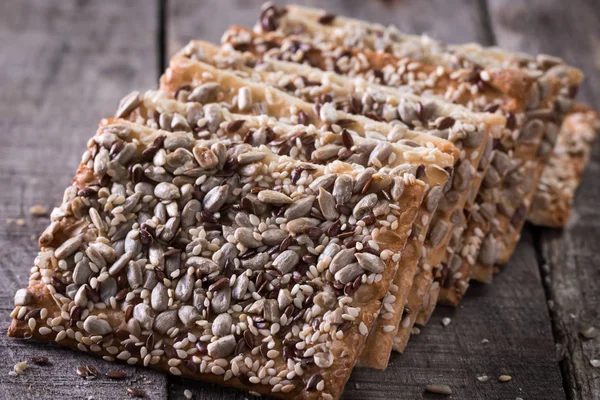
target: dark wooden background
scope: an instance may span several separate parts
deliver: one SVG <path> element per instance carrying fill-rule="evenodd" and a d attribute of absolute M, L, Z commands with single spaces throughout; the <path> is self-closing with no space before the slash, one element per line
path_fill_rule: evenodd
<path fill-rule="evenodd" d="M 49 219 L 30 216 L 29 208 L 35 204 L 57 205 L 100 118 L 112 115 L 121 96 L 133 89 L 154 88 L 168 56 L 194 37 L 217 42 L 228 24 L 252 25 L 261 1 L 233 0 L 143 0 L 113 1 L 65 0 L 22 0 L 0 2 L 0 331 L 6 332 L 15 290 L 25 286 L 36 250 L 36 240 Z M 600 399 L 600 369 L 591 367 L 590 360 L 600 358 L 600 337 L 583 341 L 579 331 L 592 325 L 600 329 L 600 271 L 597 252 L 600 235 L 600 181 L 600 146 L 596 146 L 592 163 L 587 170 L 570 225 L 564 231 L 527 228 L 512 260 L 491 286 L 474 284 L 458 309 L 439 308 L 426 329 L 411 341 L 404 355 L 394 355 L 387 371 L 356 370 L 346 388 L 344 399 L 441 398 L 423 391 L 428 383 L 450 384 L 455 399 Z M 326 6 L 330 12 L 398 25 L 403 31 L 424 33 L 451 42 L 475 41 L 530 52 L 544 52 L 561 56 L 588 75 L 579 96 L 596 107 L 600 106 L 600 5 L 597 0 L 454 0 L 346 1 L 306 1 L 313 6 Z M 104 372 L 116 366 L 51 345 L 12 340 L 0 334 L 0 399 L 127 398 L 126 387 L 144 388 L 149 398 L 184 399 L 184 390 L 189 388 L 197 399 L 245 399 L 248 393 L 184 380 L 145 369 L 120 365 L 131 377 L 122 383 L 103 379 L 87 381 L 74 375 L 76 366 L 92 364 Z M 48 356 L 52 366 L 32 366 L 24 376 L 9 377 L 14 364 L 37 355 Z M 501 373 L 514 377 L 507 383 L 497 382 Z M 441 326 L 442 317 L 452 317 L 451 325 Z M 488 382 L 479 382 L 477 376 L 488 375 Z"/>

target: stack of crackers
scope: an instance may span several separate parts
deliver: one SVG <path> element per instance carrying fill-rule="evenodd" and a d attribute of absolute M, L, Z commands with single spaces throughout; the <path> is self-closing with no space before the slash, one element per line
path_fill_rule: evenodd
<path fill-rule="evenodd" d="M 525 220 L 544 226 L 563 227 L 600 124 L 596 112 L 574 101 L 583 73 L 552 56 L 531 56 L 473 44 L 453 45 L 401 33 L 395 28 L 332 15 L 321 10 L 266 4 L 253 30 L 233 26 L 224 33 L 221 46 L 194 40 L 173 57 L 156 90 L 131 93 L 121 100 L 114 118 L 102 120 L 60 205 L 52 212 L 51 223 L 39 239 L 40 251 L 32 268 L 28 288 L 17 291 L 9 336 L 51 341 L 113 361 L 138 364 L 180 375 L 284 398 L 338 399 L 354 366 L 386 369 L 392 351 L 403 352 L 415 327 L 425 325 L 437 303 L 457 305 L 472 279 L 489 283 L 498 268 L 510 259 Z"/>

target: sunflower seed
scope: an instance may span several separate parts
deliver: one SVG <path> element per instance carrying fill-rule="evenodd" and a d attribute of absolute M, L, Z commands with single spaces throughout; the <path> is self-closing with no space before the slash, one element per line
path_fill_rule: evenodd
<path fill-rule="evenodd" d="M 179 318 L 184 325 L 189 328 L 195 323 L 195 321 L 199 320 L 201 317 L 196 307 L 189 305 L 183 305 L 177 310 Z"/>
<path fill-rule="evenodd" d="M 249 284 L 249 279 L 247 275 L 245 274 L 241 274 L 243 275 L 238 276 L 232 289 L 232 297 L 236 300 L 242 300 L 247 291 Z"/>
<path fill-rule="evenodd" d="M 155 240 L 150 246 L 148 251 L 148 255 L 150 263 L 155 266 L 161 267 L 164 263 L 164 250 L 162 245 Z"/>
<path fill-rule="evenodd" d="M 84 329 L 92 335 L 102 335 L 100 336 L 106 335 L 112 332 L 113 330 L 109 323 L 105 320 L 104 320 L 92 315 L 87 317 L 83 323 Z"/>
<path fill-rule="evenodd" d="M 167 135 L 164 141 L 163 145 L 165 150 L 173 151 L 177 149 L 183 148 L 187 148 L 191 147 L 194 143 L 194 139 L 188 134 L 184 133 L 178 133 L 174 132 L 174 133 Z"/>
<path fill-rule="evenodd" d="M 69 239 L 64 242 L 55 250 L 54 255 L 57 259 L 64 259 L 68 257 L 78 250 L 82 243 L 84 239 L 80 236 L 76 236 Z"/>
<path fill-rule="evenodd" d="M 101 269 L 106 267 L 106 261 L 100 252 L 96 248 L 91 245 L 86 249 L 85 250 L 85 254 L 89 257 L 90 261 L 94 263 L 97 267 Z M 111 250 L 113 249 L 111 248 L 106 245 L 103 246 L 107 246 Z"/>
<path fill-rule="evenodd" d="M 180 217 L 171 217 L 163 227 L 163 229 L 160 235 L 160 239 L 166 242 L 170 242 L 175 236 L 179 228 L 180 221 Z"/>
<path fill-rule="evenodd" d="M 344 149 L 344 147 L 336 144 L 329 144 L 322 146 L 315 150 L 312 155 L 315 160 L 322 161 L 326 161 L 338 156 L 340 150 Z"/>
<path fill-rule="evenodd" d="M 213 256 L 213 260 L 217 263 L 219 268 L 222 269 L 224 268 L 227 261 L 233 262 L 233 259 L 238 256 L 238 251 L 234 244 L 230 243 L 225 243 Z"/>
<path fill-rule="evenodd" d="M 205 210 L 209 212 L 217 212 L 223 205 L 227 199 L 227 195 L 229 191 L 229 185 L 225 185 L 221 186 L 218 186 L 210 190 L 206 195 L 203 200 L 203 205 Z"/>
<path fill-rule="evenodd" d="M 218 336 L 225 336 L 230 333 L 233 322 L 231 315 L 227 313 L 224 313 L 217 316 L 214 320 L 211 328 L 213 335 Z"/>
<path fill-rule="evenodd" d="M 245 152 L 237 156 L 237 160 L 239 164 L 244 165 L 244 164 L 248 164 L 262 160 L 265 157 L 266 153 L 262 151 L 248 151 L 250 152 Z"/>
<path fill-rule="evenodd" d="M 201 168 L 206 169 L 211 169 L 216 167 L 219 163 L 219 159 L 215 153 L 210 149 L 205 147 L 197 146 L 192 149 L 194 157 L 198 163 Z"/>
<path fill-rule="evenodd" d="M 223 358 L 231 355 L 235 348 L 237 342 L 234 335 L 228 335 L 208 344 L 207 348 L 209 356 L 214 359 L 219 358 Z"/>
<path fill-rule="evenodd" d="M 207 275 L 220 270 L 220 268 L 218 264 L 211 260 L 203 257 L 190 257 L 186 262 L 186 267 L 193 267 L 198 270 L 201 274 Z"/>
<path fill-rule="evenodd" d="M 207 82 L 195 88 L 188 96 L 188 101 L 203 103 L 210 103 L 216 100 L 217 95 L 220 90 L 220 85 L 215 82 Z"/>
<path fill-rule="evenodd" d="M 187 274 L 180 278 L 175 290 L 175 298 L 183 302 L 187 302 L 192 296 L 195 282 L 194 276 Z"/>
<path fill-rule="evenodd" d="M 459 166 L 455 168 L 453 179 L 453 186 L 455 190 L 460 191 L 465 191 L 472 179 L 473 173 L 473 168 L 471 164 L 466 160 L 462 160 L 459 165 Z"/>
<path fill-rule="evenodd" d="M 205 308 L 206 290 L 202 288 L 196 288 L 195 290 L 194 288 L 193 301 L 193 306 L 200 311 L 204 310 Z"/>
<path fill-rule="evenodd" d="M 180 196 L 180 192 L 178 187 L 171 183 L 161 182 L 155 187 L 154 191 L 154 195 L 158 198 L 162 200 L 169 200 L 178 199 Z"/>
<path fill-rule="evenodd" d="M 160 312 L 165 311 L 168 307 L 168 300 L 169 298 L 168 293 L 168 289 L 164 286 L 162 282 L 158 282 L 154 288 L 151 293 L 151 305 L 154 310 Z"/>
<path fill-rule="evenodd" d="M 262 242 L 269 246 L 273 246 L 278 245 L 289 235 L 285 230 L 274 228 L 276 229 L 269 229 L 263 232 L 261 236 L 262 236 Z"/>
<path fill-rule="evenodd" d="M 139 231 L 135 230 L 131 230 L 126 236 L 125 241 L 124 248 L 126 252 L 131 252 L 133 258 L 140 253 L 142 248 L 142 244 L 139 238 Z"/>
<path fill-rule="evenodd" d="M 353 181 L 351 176 L 347 175 L 339 175 L 335 181 L 332 193 L 335 199 L 337 204 L 344 204 L 348 202 L 352 196 L 353 188 Z"/>
<path fill-rule="evenodd" d="M 369 162 L 368 160 L 369 165 L 373 165 L 379 168 L 383 166 L 387 161 L 386 161 L 392 152 L 393 148 L 391 144 L 386 142 L 384 142 L 377 145 L 371 153 L 369 157 Z"/>
<path fill-rule="evenodd" d="M 333 195 L 321 187 L 319 190 L 319 194 L 317 197 L 321 211 L 323 215 L 326 219 L 331 221 L 335 220 L 339 217 L 339 213 L 337 211 L 335 207 L 336 206 L 336 202 Z"/>
<path fill-rule="evenodd" d="M 284 215 L 288 220 L 292 220 L 301 217 L 303 217 L 309 214 L 311 209 L 314 202 L 315 196 L 307 196 L 296 200 L 285 210 Z"/>
<path fill-rule="evenodd" d="M 436 186 L 431 188 L 428 193 L 425 200 L 426 208 L 428 212 L 432 213 L 436 210 L 441 199 L 443 195 L 443 186 Z"/>
<path fill-rule="evenodd" d="M 75 304 L 82 308 L 87 306 L 88 299 L 87 296 L 87 284 L 79 287 L 76 292 L 73 298 Z"/>
<path fill-rule="evenodd" d="M 336 273 L 345 266 L 349 264 L 354 261 L 355 248 L 349 248 L 347 249 L 343 249 L 338 252 L 333 258 L 329 266 L 330 272 L 334 274 Z"/>
<path fill-rule="evenodd" d="M 177 322 L 178 316 L 177 310 L 168 310 L 170 311 L 165 311 L 157 315 L 154 321 L 153 327 L 158 333 L 164 334 L 171 328 L 175 326 Z"/>
<path fill-rule="evenodd" d="M 113 278 L 108 278 L 101 282 L 100 285 L 99 295 L 103 303 L 110 304 L 110 299 L 117 294 L 118 289 L 116 280 Z"/>
<path fill-rule="evenodd" d="M 211 301 L 211 310 L 218 314 L 223 313 L 227 311 L 230 305 L 231 295 L 231 290 L 229 286 L 213 293 L 213 297 Z"/>
<path fill-rule="evenodd" d="M 108 272 L 111 275 L 115 275 L 119 273 L 127 264 L 133 255 L 131 252 L 126 252 L 122 255 L 121 255 L 119 259 L 115 261 L 109 269 Z"/>
<path fill-rule="evenodd" d="M 263 190 L 258 193 L 258 200 L 265 203 L 270 204 L 282 205 L 286 204 L 290 204 L 294 201 L 283 193 L 271 190 Z"/>
<path fill-rule="evenodd" d="M 524 124 L 519 135 L 519 142 L 528 142 L 538 140 L 544 132 L 544 123 L 539 119 L 533 119 Z"/>
<path fill-rule="evenodd" d="M 343 268 L 336 272 L 334 276 L 336 281 L 338 281 L 343 284 L 346 284 L 352 281 L 366 271 L 360 267 L 358 263 L 353 263 L 345 266 Z"/>
<path fill-rule="evenodd" d="M 312 219 L 302 217 L 304 218 L 297 218 L 290 221 L 286 224 L 286 230 L 291 233 L 298 234 L 305 232 L 309 229 L 315 227 L 318 223 Z"/>
<path fill-rule="evenodd" d="M 87 283 L 93 274 L 93 273 L 90 267 L 90 263 L 87 258 L 83 258 L 82 260 L 77 263 L 73 271 L 72 279 L 75 284 L 80 285 Z"/>
<path fill-rule="evenodd" d="M 485 173 L 483 183 L 486 188 L 492 188 L 498 186 L 500 183 L 502 178 L 501 177 L 496 169 L 493 165 L 490 165 Z"/>
<path fill-rule="evenodd" d="M 255 237 L 254 232 L 252 228 L 239 227 L 235 231 L 234 236 L 237 241 L 246 247 L 251 248 L 256 248 L 262 245 L 262 241 Z"/>
<path fill-rule="evenodd" d="M 268 262 L 270 258 L 267 253 L 261 253 L 249 258 L 241 260 L 242 267 L 246 269 L 259 270 L 263 268 Z"/>
<path fill-rule="evenodd" d="M 375 193 L 371 193 L 360 200 L 355 206 L 353 210 L 353 215 L 356 219 L 360 219 L 366 215 L 370 214 L 372 210 L 376 205 L 378 201 L 378 197 Z"/>
<path fill-rule="evenodd" d="M 114 118 L 125 118 L 136 108 L 137 108 L 141 101 L 140 97 L 140 93 L 137 91 L 133 91 L 121 99 L 116 113 Z"/>
<path fill-rule="evenodd" d="M 138 321 L 140 325 L 143 329 L 150 330 L 152 329 L 154 322 L 155 314 L 151 307 L 144 303 L 139 303 L 134 307 L 133 312 L 133 318 Z"/>
<path fill-rule="evenodd" d="M 330 310 L 334 308 L 336 303 L 336 297 L 332 294 L 328 292 L 319 292 L 313 299 L 314 303 L 321 307 L 322 309 L 326 310 Z"/>
<path fill-rule="evenodd" d="M 337 178 L 337 175 L 333 174 L 327 174 L 329 175 L 324 175 L 316 178 L 312 183 L 310 183 L 309 187 L 313 192 L 317 193 L 319 188 L 322 187 L 327 190 L 330 190 Z"/>
<path fill-rule="evenodd" d="M 300 260 L 299 256 L 295 251 L 291 250 L 285 250 L 277 256 L 273 262 L 273 266 L 279 270 L 283 274 L 291 272 Z"/>
<path fill-rule="evenodd" d="M 364 269 L 371 272 L 375 273 L 379 273 L 383 272 L 385 265 L 381 259 L 381 258 L 375 255 L 368 253 L 356 253 L 355 256 L 360 266 Z"/>
<path fill-rule="evenodd" d="M 127 281 L 132 289 L 135 289 L 141 286 L 143 282 L 142 269 L 140 265 L 136 262 L 132 260 L 127 267 Z"/>
<path fill-rule="evenodd" d="M 275 322 L 279 321 L 279 310 L 277 300 L 274 299 L 264 300 L 263 312 L 263 316 L 265 320 L 271 322 Z"/>
<path fill-rule="evenodd" d="M 445 237 L 449 229 L 449 226 L 447 222 L 439 219 L 431 229 L 429 233 L 429 239 L 433 247 L 437 247 Z"/>
<path fill-rule="evenodd" d="M 489 233 L 482 241 L 478 257 L 478 261 L 484 265 L 492 265 L 496 262 L 497 256 L 497 247 L 495 238 Z"/>
<path fill-rule="evenodd" d="M 190 131 L 191 129 L 186 118 L 181 115 L 182 114 L 175 113 L 173 116 L 171 123 L 171 129 L 174 131 Z"/>
<path fill-rule="evenodd" d="M 181 227 L 184 229 L 195 225 L 197 220 L 196 216 L 198 212 L 200 212 L 202 208 L 201 204 L 197 199 L 193 199 L 186 203 L 181 214 Z"/>

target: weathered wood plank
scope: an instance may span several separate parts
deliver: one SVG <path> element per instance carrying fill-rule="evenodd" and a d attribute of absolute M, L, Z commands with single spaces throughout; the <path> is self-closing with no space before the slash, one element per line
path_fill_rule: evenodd
<path fill-rule="evenodd" d="M 485 44 L 491 44 L 492 40 L 485 16 L 485 8 L 476 0 L 456 0 L 451 3 L 443 0 L 438 0 L 425 2 L 420 0 L 386 1 L 369 2 L 368 4 L 361 0 L 330 1 L 308 0 L 304 1 L 284 0 L 276 4 L 292 3 L 321 8 L 326 7 L 328 11 L 334 14 L 350 16 L 384 24 L 394 24 L 406 32 L 424 33 L 436 38 L 458 43 L 476 40 Z M 218 43 L 223 32 L 230 25 L 238 25 L 252 27 L 257 18 L 259 8 L 265 2 L 261 0 L 239 1 L 206 0 L 200 3 L 186 0 L 170 0 L 168 10 L 168 54 L 172 55 L 190 40 L 199 38 Z M 456 21 L 465 21 L 458 26 Z"/>
<path fill-rule="evenodd" d="M 555 337 L 564 357 L 561 363 L 569 397 L 575 399 L 600 398 L 600 370 L 589 365 L 591 359 L 600 358 L 600 337 L 585 342 L 579 332 L 582 328 L 593 326 L 600 330 L 600 276 L 595 249 L 600 228 L 597 199 L 600 194 L 600 185 L 595 177 L 600 171 L 600 147 L 596 145 L 591 163 L 585 175 L 575 201 L 573 214 L 569 225 L 564 231 L 538 229 L 536 233 L 540 259 L 545 260 L 547 267 L 544 273 L 550 300 Z M 491 0 L 490 4 L 491 20 L 500 46 L 532 52 L 543 52 L 560 56 L 586 73 L 586 79 L 580 90 L 580 97 L 597 108 L 600 104 L 600 5 L 592 0 L 579 0 L 567 2 L 542 0 L 524 3 L 499 0 Z"/>
<path fill-rule="evenodd" d="M 491 286 L 474 285 L 459 309 L 442 308 L 435 313 L 431 322 L 418 337 L 414 337 L 404 355 L 394 355 L 390 366 L 383 372 L 361 369 L 356 370 L 346 388 L 344 399 L 380 398 L 436 398 L 424 393 L 424 387 L 432 382 L 449 384 L 456 394 L 451 397 L 470 399 L 524 398 L 565 399 L 554 349 L 544 293 L 531 240 L 524 240 L 519 246 L 512 262 Z M 387 24 L 394 23 L 409 32 L 424 32 L 433 37 L 452 42 L 476 41 L 486 44 L 494 44 L 494 34 L 490 27 L 485 5 L 476 1 L 435 1 L 369 2 L 368 8 L 363 1 L 331 1 L 326 4 L 314 0 L 303 3 L 318 7 L 326 6 L 329 12 L 362 18 Z M 232 24 L 251 26 L 256 19 L 261 1 L 206 1 L 201 4 L 188 0 L 170 0 L 168 11 L 168 51 L 171 55 L 193 38 L 218 42 L 223 29 Z M 183 399 L 183 391 L 188 387 L 197 397 L 215 399 L 241 399 L 247 397 L 240 391 L 170 377 L 169 394 L 172 398 Z M 513 375 L 513 382 L 500 384 L 497 379 L 500 374 Z M 440 324 L 443 317 L 452 317 L 453 323 L 445 328 Z M 487 374 L 490 378 L 488 382 L 478 382 L 477 375 Z M 489 343 L 483 344 L 482 339 L 488 339 Z"/>
<path fill-rule="evenodd" d="M 60 203 L 63 190 L 73 176 L 86 142 L 94 133 L 101 118 L 113 114 L 120 97 L 133 88 L 154 87 L 157 74 L 154 29 L 157 12 L 144 1 L 121 3 L 52 0 L 4 2 L 0 5 L 0 36 L 2 40 L 0 51 L 0 157 L 0 349 L 0 398 L 10 399 L 109 398 L 125 398 L 128 385 L 146 389 L 151 398 L 165 398 L 166 380 L 165 375 L 145 369 L 113 364 L 52 345 L 27 342 L 6 337 L 15 290 L 27 285 L 29 270 L 37 251 L 36 239 L 48 222 L 48 218 L 34 218 L 29 215 L 29 208 L 38 203 L 50 208 Z M 76 366 L 91 364 L 101 371 L 116 369 L 125 371 L 132 377 L 119 383 L 105 378 L 87 382 L 75 374 Z M 15 363 L 41 354 L 51 360 L 52 366 L 32 366 L 24 376 L 12 377 L 7 375 Z M 23 219 L 23 226 L 5 222 L 9 219 Z"/>

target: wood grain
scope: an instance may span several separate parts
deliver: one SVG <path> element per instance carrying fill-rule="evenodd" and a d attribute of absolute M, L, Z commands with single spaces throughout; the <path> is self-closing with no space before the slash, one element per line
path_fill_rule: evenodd
<path fill-rule="evenodd" d="M 129 89 L 155 86 L 156 68 L 155 38 L 152 34 L 156 21 L 156 10 L 145 1 L 129 1 L 125 3 L 93 2 L 69 0 L 3 2 L 0 6 L 0 88 L 0 220 L 0 332 L 0 399 L 38 399 L 86 398 L 91 395 L 96 399 L 127 398 L 126 387 L 133 386 L 145 389 L 151 398 L 164 398 L 166 394 L 166 376 L 146 369 L 113 364 L 49 344 L 30 343 L 6 337 L 15 290 L 27 285 L 29 271 L 37 251 L 37 237 L 48 223 L 48 218 L 35 218 L 29 215 L 29 207 L 39 203 L 49 208 L 60 203 L 63 193 L 75 171 L 88 139 L 93 135 L 101 118 L 113 114 L 119 100 Z M 118 382 L 102 379 L 87 381 L 74 374 L 76 366 L 91 364 L 101 371 L 116 369 L 125 371 L 131 378 Z M 24 376 L 11 377 L 7 375 L 15 363 L 37 355 L 46 356 L 53 362 L 51 366 L 32 366 Z M 23 227 L 6 221 L 10 219 L 23 219 Z"/>
<path fill-rule="evenodd" d="M 430 383 L 443 383 L 452 386 L 456 399 L 513 399 L 519 397 L 530 399 L 564 399 L 565 395 L 556 358 L 549 317 L 533 244 L 529 231 L 523 235 L 530 240 L 521 241 L 510 264 L 495 281 L 493 286 L 473 285 L 459 309 L 443 308 L 436 311 L 430 323 L 418 337 L 414 337 L 403 355 L 394 354 L 389 368 L 383 372 L 356 368 L 344 392 L 344 399 L 439 398 L 439 395 L 424 394 L 424 387 Z M 326 2 L 311 1 L 301 2 L 309 6 L 326 7 L 331 12 L 388 24 L 395 23 L 408 32 L 426 32 L 432 37 L 451 42 L 475 41 L 486 44 L 494 44 L 494 33 L 491 29 L 486 4 L 475 1 L 402 1 L 370 2 L 367 8 L 364 1 L 339 1 Z M 222 31 L 232 24 L 252 26 L 257 16 L 261 1 L 207 0 L 199 4 L 191 0 L 170 0 L 168 11 L 168 53 L 172 54 L 192 39 L 203 39 L 218 42 Z M 230 398 L 241 400 L 246 395 L 238 391 L 170 377 L 169 397 L 183 400 L 183 390 L 188 388 L 199 398 L 221 399 Z M 508 374 L 514 377 L 510 383 L 498 383 L 498 376 L 502 374 Z M 440 321 L 445 317 L 451 317 L 453 322 L 444 328 Z M 476 376 L 486 374 L 491 378 L 484 383 L 478 381 Z M 489 343 L 483 344 L 482 339 L 488 339 Z"/>
<path fill-rule="evenodd" d="M 598 206 L 600 187 L 597 177 L 600 172 L 600 147 L 596 145 L 591 160 L 576 197 L 570 223 L 565 230 L 536 229 L 535 233 L 539 259 L 547 264 L 543 271 L 550 303 L 556 341 L 563 359 L 561 365 L 568 396 L 572 399 L 600 399 L 600 370 L 591 366 L 590 359 L 600 358 L 600 337 L 587 341 L 578 333 L 582 328 L 593 326 L 600 330 L 600 276 L 595 249 L 600 231 L 600 213 Z M 497 0 L 490 0 L 491 23 L 496 33 L 499 45 L 513 49 L 520 49 L 530 52 L 544 52 L 562 57 L 585 72 L 586 78 L 580 90 L 580 98 L 599 108 L 600 101 L 600 5 L 592 0 L 559 1 L 538 0 L 525 3 Z"/>

